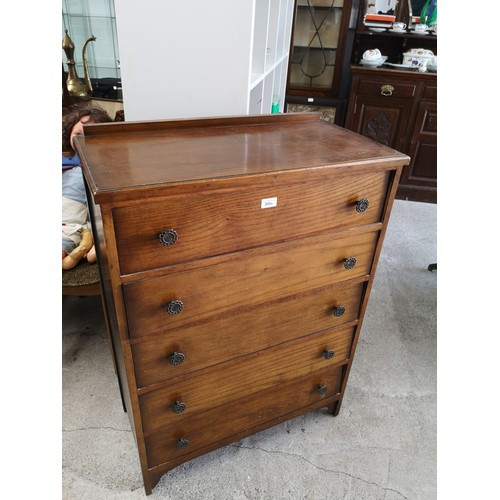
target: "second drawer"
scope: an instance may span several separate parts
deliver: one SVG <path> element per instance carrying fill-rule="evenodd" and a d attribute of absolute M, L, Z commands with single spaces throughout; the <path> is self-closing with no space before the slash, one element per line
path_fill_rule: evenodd
<path fill-rule="evenodd" d="M 236 309 L 252 307 L 258 304 L 262 305 L 314 289 L 365 276 L 371 272 L 374 250 L 379 234 L 378 230 L 349 237 L 335 238 L 328 234 L 296 242 L 276 245 L 257 250 L 237 254 L 231 261 L 127 284 L 123 287 L 128 319 L 129 334 L 131 338 L 144 336 L 197 322 L 213 319 L 232 312 Z"/>

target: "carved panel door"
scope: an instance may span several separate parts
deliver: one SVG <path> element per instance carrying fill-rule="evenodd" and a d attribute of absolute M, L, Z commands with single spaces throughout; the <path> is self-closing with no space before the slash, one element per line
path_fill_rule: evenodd
<path fill-rule="evenodd" d="M 400 151 L 404 149 L 404 139 L 407 131 L 406 129 L 411 113 L 413 102 L 408 99 L 400 99 L 392 97 L 387 98 L 376 96 L 356 95 L 353 113 L 346 124 L 347 128 L 384 145 L 391 147 Z"/>
<path fill-rule="evenodd" d="M 400 185 L 401 189 L 417 189 L 421 190 L 423 196 L 422 201 L 427 201 L 436 202 L 437 191 L 437 102 L 423 101 L 420 104 L 416 121 L 409 147 L 408 154 L 411 158 L 411 162 L 409 167 L 404 169 L 402 175 Z"/>

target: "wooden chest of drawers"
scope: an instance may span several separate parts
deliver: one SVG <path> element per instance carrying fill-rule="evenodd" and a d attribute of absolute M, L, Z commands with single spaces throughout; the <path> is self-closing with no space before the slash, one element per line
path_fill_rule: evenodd
<path fill-rule="evenodd" d="M 115 362 L 122 398 L 137 442 L 146 493 L 150 492 L 164 473 L 183 462 L 311 410 L 327 406 L 335 416 L 340 409 L 390 211 L 403 165 L 408 165 L 409 157 L 337 126 L 322 122 L 315 113 L 188 120 L 120 123 L 85 126 L 85 137 L 77 138 L 77 149 L 83 165 Z"/>

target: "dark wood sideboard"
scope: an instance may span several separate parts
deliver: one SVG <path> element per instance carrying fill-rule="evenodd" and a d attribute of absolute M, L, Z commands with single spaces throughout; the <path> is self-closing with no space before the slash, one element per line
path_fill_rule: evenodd
<path fill-rule="evenodd" d="M 436 73 L 422 73 L 412 70 L 389 69 L 384 67 L 376 68 L 368 68 L 351 64 L 352 80 L 345 127 L 380 143 L 396 149 L 411 157 L 410 165 L 404 168 L 396 198 L 436 203 L 437 199 L 437 78 Z"/>
<path fill-rule="evenodd" d="M 146 494 L 150 493 L 165 472 L 191 459 L 302 414 L 325 407 L 337 415 L 345 391 L 401 171 L 410 159 L 405 155 L 338 126 L 321 121 L 318 114 L 287 114 L 191 120 L 113 123 L 85 126 L 85 136 L 76 137 L 76 146 L 84 172 L 106 310 L 122 400 L 129 417 L 138 448 Z"/>

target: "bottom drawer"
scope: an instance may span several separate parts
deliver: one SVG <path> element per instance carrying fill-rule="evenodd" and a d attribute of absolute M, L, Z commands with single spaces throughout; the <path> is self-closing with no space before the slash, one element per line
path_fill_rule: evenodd
<path fill-rule="evenodd" d="M 250 397 L 232 401 L 226 405 L 186 418 L 174 426 L 167 426 L 149 434 L 146 438 L 146 447 L 148 462 L 150 468 L 201 448 L 212 445 L 218 441 L 292 412 L 297 409 L 316 403 L 322 399 L 327 399 L 339 394 L 344 366 L 320 370 L 309 376 L 278 385 L 271 389 L 254 394 Z"/>

